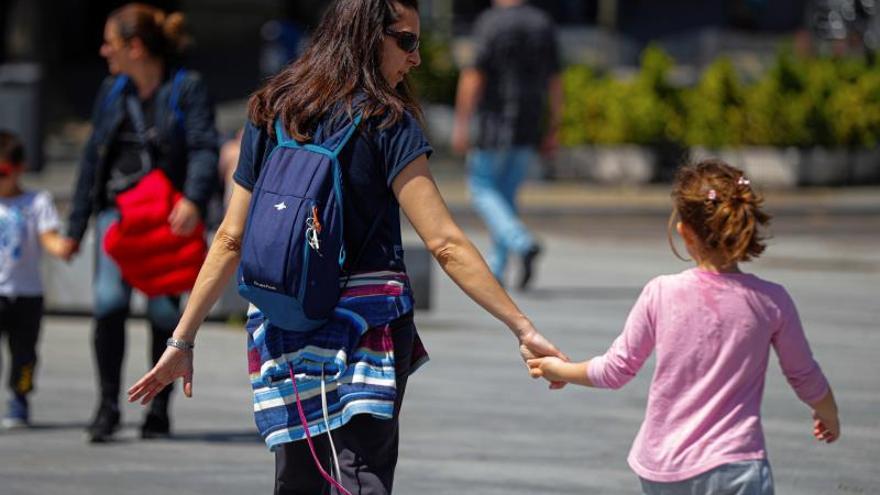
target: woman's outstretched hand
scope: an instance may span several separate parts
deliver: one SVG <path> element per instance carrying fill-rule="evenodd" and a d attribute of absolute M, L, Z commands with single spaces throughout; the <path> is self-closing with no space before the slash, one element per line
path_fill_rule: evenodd
<path fill-rule="evenodd" d="M 128 390 L 128 402 L 134 402 L 140 400 L 142 405 L 148 403 L 164 388 L 178 378 L 182 377 L 185 397 L 192 397 L 193 359 L 193 350 L 183 350 L 173 347 L 168 347 L 160 358 L 156 365 Z"/>
<path fill-rule="evenodd" d="M 525 363 L 532 359 L 543 357 L 556 357 L 564 361 L 568 362 L 570 358 L 560 351 L 547 339 L 534 328 L 521 334 L 520 339 L 520 353 Z M 550 389 L 559 389 L 565 386 L 565 382 L 555 381 L 550 384 Z"/>

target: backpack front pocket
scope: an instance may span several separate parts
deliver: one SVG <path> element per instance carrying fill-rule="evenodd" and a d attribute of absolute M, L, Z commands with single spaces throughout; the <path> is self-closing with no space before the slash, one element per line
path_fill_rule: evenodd
<path fill-rule="evenodd" d="M 296 297 L 299 293 L 300 286 L 299 273 L 290 273 L 293 259 L 302 259 L 308 246 L 301 241 L 305 235 L 310 200 L 290 195 L 277 194 L 265 190 L 255 198 L 250 215 L 248 228 L 250 232 L 243 247 L 241 268 L 244 281 L 249 284 L 261 289 Z"/>

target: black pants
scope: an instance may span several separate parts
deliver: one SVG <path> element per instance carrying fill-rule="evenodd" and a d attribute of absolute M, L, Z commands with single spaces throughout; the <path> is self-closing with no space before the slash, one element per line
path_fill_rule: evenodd
<path fill-rule="evenodd" d="M 25 395 L 32 391 L 34 387 L 34 376 L 37 363 L 37 346 L 43 309 L 43 300 L 42 296 L 28 297 L 12 297 L 0 296 L 0 336 L 6 335 L 11 356 L 9 387 L 14 394 Z"/>
<path fill-rule="evenodd" d="M 100 388 L 100 399 L 102 404 L 111 407 L 118 407 L 119 396 L 121 388 L 122 372 L 126 343 L 125 322 L 129 313 L 127 309 L 96 319 L 94 337 L 94 354 L 98 369 Z M 172 335 L 174 328 L 164 328 L 154 323 L 150 325 L 151 339 L 149 354 L 153 364 L 157 363 L 166 348 L 166 341 Z M 151 407 L 166 409 L 173 389 L 173 383 L 167 386 L 155 397 Z"/>
<path fill-rule="evenodd" d="M 339 460 L 343 486 L 354 495 L 386 495 L 392 493 L 393 479 L 398 456 L 399 426 L 399 415 L 410 368 L 410 360 L 415 334 L 415 329 L 411 315 L 392 322 L 397 394 L 392 420 L 378 419 L 366 414 L 355 415 L 347 424 L 332 431 L 333 438 Z M 276 472 L 275 495 L 329 495 L 338 493 L 321 475 L 314 463 L 306 440 L 279 445 L 275 451 Z M 312 439 L 316 452 L 325 471 L 332 474 L 330 459 L 332 455 L 326 433 Z"/>

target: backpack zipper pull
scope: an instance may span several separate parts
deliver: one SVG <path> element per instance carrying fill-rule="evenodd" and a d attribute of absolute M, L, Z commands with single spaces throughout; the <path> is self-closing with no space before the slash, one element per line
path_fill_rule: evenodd
<path fill-rule="evenodd" d="M 319 237 L 322 227 L 318 218 L 318 210 L 317 206 L 312 206 L 312 215 L 305 220 L 307 225 L 306 234 L 307 239 L 310 247 L 319 254 L 320 244 Z"/>

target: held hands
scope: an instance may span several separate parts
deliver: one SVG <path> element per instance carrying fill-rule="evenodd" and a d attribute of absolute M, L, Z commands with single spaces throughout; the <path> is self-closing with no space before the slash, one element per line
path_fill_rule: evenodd
<path fill-rule="evenodd" d="M 59 237 L 52 251 L 52 254 L 66 262 L 70 262 L 79 250 L 79 241 L 65 237 Z"/>
<path fill-rule="evenodd" d="M 543 378 L 550 382 L 565 382 L 565 377 L 563 371 L 566 365 L 571 364 L 553 356 L 549 357 L 530 359 L 526 362 L 529 368 L 529 373 L 532 378 Z"/>
<path fill-rule="evenodd" d="M 549 357 L 547 358 L 567 362 L 569 359 L 566 355 L 557 349 L 554 345 L 535 329 L 531 329 L 520 336 L 520 353 L 523 359 L 527 364 L 531 361 L 540 358 Z M 564 381 L 550 380 L 550 389 L 560 389 L 565 386 Z"/>
<path fill-rule="evenodd" d="M 589 379 L 587 370 L 588 366 L 588 361 L 578 362 L 568 362 L 555 357 L 550 356 L 536 359 L 529 359 L 527 362 L 529 369 L 530 376 L 534 378 L 543 378 L 553 383 L 571 383 L 590 387 L 594 386 Z"/>
<path fill-rule="evenodd" d="M 185 198 L 181 198 L 174 206 L 168 218 L 168 221 L 174 234 L 180 236 L 186 236 L 192 233 L 198 224 L 199 218 L 199 212 L 198 208 L 193 202 Z"/>
<path fill-rule="evenodd" d="M 193 359 L 193 351 L 180 349 L 175 347 L 167 347 L 165 351 L 155 366 L 127 391 L 129 403 L 140 400 L 142 405 L 147 404 L 164 388 L 178 378 L 183 378 L 183 389 L 186 397 L 192 397 Z"/>

